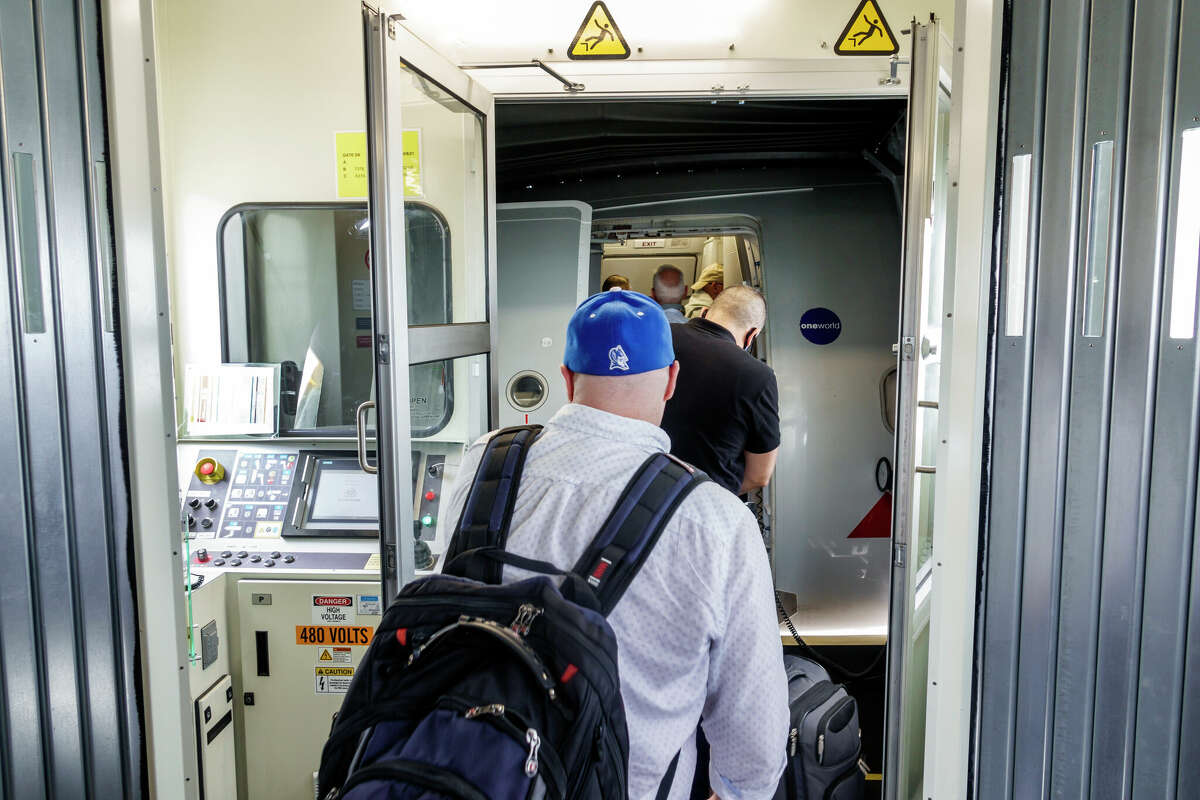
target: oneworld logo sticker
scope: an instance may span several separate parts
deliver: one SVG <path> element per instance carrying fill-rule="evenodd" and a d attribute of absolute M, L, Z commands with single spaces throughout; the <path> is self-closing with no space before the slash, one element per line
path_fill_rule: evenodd
<path fill-rule="evenodd" d="M 805 311 L 800 320 L 800 327 L 802 335 L 811 342 L 818 345 L 829 345 L 840 336 L 842 325 L 840 318 L 831 309 L 816 307 Z"/>

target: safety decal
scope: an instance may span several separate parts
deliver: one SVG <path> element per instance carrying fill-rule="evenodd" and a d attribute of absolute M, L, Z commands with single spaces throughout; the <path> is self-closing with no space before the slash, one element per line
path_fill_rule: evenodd
<path fill-rule="evenodd" d="M 382 613 L 382 605 L 379 595 L 368 595 L 365 594 L 357 596 L 358 603 L 357 608 L 359 614 L 366 615 L 378 615 Z"/>
<path fill-rule="evenodd" d="M 345 694 L 348 690 L 355 671 L 355 667 L 317 666 L 315 670 L 315 694 Z"/>
<path fill-rule="evenodd" d="M 373 626 L 358 626 L 340 625 L 332 626 L 310 625 L 297 625 L 296 630 L 296 645 L 356 645 L 365 646 L 370 644 L 374 631 Z"/>
<path fill-rule="evenodd" d="M 862 0 L 835 44 L 834 50 L 837 55 L 891 55 L 897 53 L 899 48 L 897 40 L 875 0 Z"/>
<path fill-rule="evenodd" d="M 568 57 L 573 60 L 606 59 L 624 59 L 630 57 L 631 51 L 607 7 L 602 0 L 595 0 L 568 49 Z"/>
<path fill-rule="evenodd" d="M 324 647 L 319 649 L 318 665 L 343 664 L 348 664 L 352 663 L 352 651 L 350 647 Z"/>
<path fill-rule="evenodd" d="M 840 336 L 842 325 L 841 321 L 837 314 L 829 309 L 821 307 L 815 307 L 804 312 L 799 323 L 802 335 L 811 342 L 818 345 L 829 345 Z"/>
<path fill-rule="evenodd" d="M 356 621 L 356 615 L 354 597 L 343 595 L 334 596 L 312 595 L 312 621 L 314 625 L 354 625 Z"/>

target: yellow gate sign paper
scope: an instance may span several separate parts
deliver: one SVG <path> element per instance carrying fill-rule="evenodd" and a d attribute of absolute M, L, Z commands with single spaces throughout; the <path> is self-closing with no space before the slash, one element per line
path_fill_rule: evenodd
<path fill-rule="evenodd" d="M 839 55 L 892 55 L 899 51 L 898 42 L 875 0 L 862 0 L 835 44 L 834 51 Z"/>
<path fill-rule="evenodd" d="M 337 195 L 338 199 L 349 198 L 366 198 L 368 194 L 368 181 L 366 144 L 366 131 L 351 131 L 349 132 L 335 132 L 335 139 L 337 179 Z"/>
<path fill-rule="evenodd" d="M 418 198 L 423 197 L 423 191 L 421 161 L 421 131 L 417 129 L 402 130 L 402 158 L 405 198 Z"/>
<path fill-rule="evenodd" d="M 366 131 L 335 132 L 335 150 L 338 199 L 366 199 L 369 193 Z M 402 160 L 404 180 L 404 195 L 408 198 L 423 198 L 421 158 L 421 131 L 417 129 L 402 130 Z"/>
<path fill-rule="evenodd" d="M 627 59 L 631 52 L 629 47 L 607 8 L 603 0 L 595 0 L 568 49 L 568 58 L 575 60 L 602 59 Z"/>

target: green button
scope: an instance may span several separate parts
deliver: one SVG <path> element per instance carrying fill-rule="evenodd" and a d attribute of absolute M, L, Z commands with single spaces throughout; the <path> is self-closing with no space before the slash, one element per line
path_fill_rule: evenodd
<path fill-rule="evenodd" d="M 430 515 L 427 514 L 421 518 L 421 524 L 425 527 L 431 527 L 434 522 L 434 518 Z"/>

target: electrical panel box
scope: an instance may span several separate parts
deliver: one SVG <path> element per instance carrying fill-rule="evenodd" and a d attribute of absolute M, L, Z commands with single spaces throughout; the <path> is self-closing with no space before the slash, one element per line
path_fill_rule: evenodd
<path fill-rule="evenodd" d="M 312 774 L 319 766 L 321 750 L 356 669 L 382 617 L 382 597 L 378 579 L 362 580 L 240 580 L 237 587 L 243 726 L 245 741 L 245 796 L 254 800 L 292 800 L 313 795 Z"/>
<path fill-rule="evenodd" d="M 231 677 L 226 673 L 211 688 L 195 700 L 195 717 L 201 786 L 199 795 L 205 800 L 223 800 L 236 797 L 237 789 L 235 727 L 233 723 L 234 694 Z"/>

